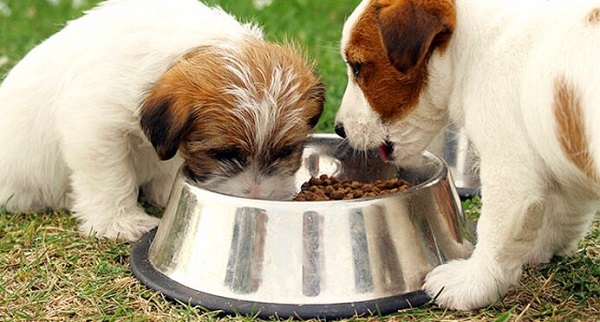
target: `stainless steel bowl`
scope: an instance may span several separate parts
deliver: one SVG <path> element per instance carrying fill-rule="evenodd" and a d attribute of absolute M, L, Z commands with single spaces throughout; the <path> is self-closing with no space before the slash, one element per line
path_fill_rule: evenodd
<path fill-rule="evenodd" d="M 163 292 L 169 298 L 227 313 L 256 314 L 261 317 L 342 318 L 356 315 L 385 314 L 401 309 L 426 303 L 429 299 L 420 289 L 425 275 L 434 267 L 450 259 L 467 257 L 471 250 L 471 231 L 461 211 L 459 198 L 445 163 L 436 155 L 426 152 L 419 167 L 401 169 L 381 161 L 375 154 L 354 151 L 335 135 L 314 135 L 312 142 L 305 148 L 303 166 L 297 174 L 298 187 L 310 177 L 322 174 L 364 181 L 385 180 L 398 175 L 413 184 L 412 188 L 396 194 L 365 199 L 306 202 L 258 200 L 236 197 L 200 189 L 187 177 L 185 167 L 181 170 L 158 230 L 146 234 L 133 248 L 131 258 L 132 271 L 146 286 Z"/>

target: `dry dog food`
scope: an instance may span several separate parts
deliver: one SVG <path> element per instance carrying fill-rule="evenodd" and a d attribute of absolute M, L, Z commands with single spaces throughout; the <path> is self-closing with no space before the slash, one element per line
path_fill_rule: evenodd
<path fill-rule="evenodd" d="M 367 183 L 345 179 L 341 180 L 325 175 L 317 177 L 313 177 L 303 184 L 299 193 L 294 200 L 297 201 L 314 201 L 337 200 L 345 200 L 379 196 L 393 193 L 405 190 L 411 186 L 409 182 L 396 178 L 384 181 L 378 180 L 372 183 Z"/>

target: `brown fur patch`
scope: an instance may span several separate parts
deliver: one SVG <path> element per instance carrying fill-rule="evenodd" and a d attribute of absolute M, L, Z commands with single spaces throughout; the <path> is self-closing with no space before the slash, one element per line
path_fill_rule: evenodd
<path fill-rule="evenodd" d="M 598 177 L 594 167 L 594 163 L 589 150 L 582 108 L 580 98 L 577 93 L 576 88 L 563 77 L 558 77 L 554 83 L 554 114 L 557 124 L 558 138 L 562 148 L 567 157 L 590 179 L 597 181 Z"/>
<path fill-rule="evenodd" d="M 267 167 L 279 157 L 301 152 L 301 146 L 306 140 L 309 132 L 319 118 L 323 108 L 325 89 L 319 78 L 293 46 L 276 45 L 259 39 L 249 39 L 226 51 L 210 46 L 198 47 L 176 62 L 147 93 L 142 110 L 142 126 L 162 159 L 170 159 L 179 149 L 190 169 L 200 178 L 219 167 L 217 163 L 220 158 L 234 157 L 243 166 L 253 162 L 257 168 Z M 239 108 L 244 104 L 251 105 L 270 104 L 279 116 L 269 118 L 269 124 L 274 124 L 272 132 L 261 143 L 256 134 L 261 121 L 250 109 Z M 281 70 L 293 76 L 287 87 L 275 92 L 271 91 L 274 82 L 280 85 L 276 70 Z M 293 170 L 300 167 L 299 155 L 289 167 Z M 265 100 L 267 93 L 273 97 Z"/>
<path fill-rule="evenodd" d="M 591 24 L 596 24 L 600 22 L 600 8 L 595 8 L 589 13 L 587 17 L 587 21 Z"/>
<path fill-rule="evenodd" d="M 392 121 L 403 117 L 412 111 L 416 106 L 427 77 L 427 61 L 434 49 L 444 50 L 447 46 L 455 21 L 454 5 L 452 1 L 412 0 L 395 1 L 381 0 L 372 0 L 357 21 L 345 49 L 345 54 L 348 64 L 360 64 L 360 73 L 356 80 L 373 109 L 385 120 Z"/>

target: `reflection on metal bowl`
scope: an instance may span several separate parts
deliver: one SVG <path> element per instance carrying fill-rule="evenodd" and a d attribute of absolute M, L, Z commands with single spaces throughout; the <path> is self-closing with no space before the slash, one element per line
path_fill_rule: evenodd
<path fill-rule="evenodd" d="M 334 135 L 315 135 L 304 151 L 303 167 L 297 174 L 298 187 L 310 177 L 322 174 L 362 181 L 386 180 L 398 175 L 414 185 L 405 191 L 385 196 L 351 200 L 306 202 L 259 200 L 231 196 L 200 189 L 187 177 L 185 167 L 180 171 L 160 226 L 136 243 L 130 257 L 133 273 L 146 285 L 180 301 L 227 313 L 256 314 L 260 317 L 342 318 L 356 315 L 387 314 L 403 308 L 422 305 L 430 300 L 420 289 L 425 275 L 434 267 L 451 259 L 469 256 L 472 246 L 471 231 L 461 211 L 459 198 L 447 168 L 440 158 L 426 151 L 418 167 L 401 169 L 381 162 L 375 153 L 356 152 Z"/>

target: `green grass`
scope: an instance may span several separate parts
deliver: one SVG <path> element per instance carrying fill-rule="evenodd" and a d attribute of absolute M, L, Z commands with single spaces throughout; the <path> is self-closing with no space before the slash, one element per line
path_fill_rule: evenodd
<path fill-rule="evenodd" d="M 115 321 L 214 320 L 255 321 L 252 317 L 219 317 L 215 313 L 166 300 L 161 294 L 145 287 L 132 276 L 128 264 L 131 244 L 102 239 L 83 237 L 77 232 L 75 219 L 66 212 L 50 210 L 41 213 L 9 214 L 0 207 L 0 320 L 102 320 Z M 596 321 L 600 315 L 600 221 L 597 220 L 589 234 L 572 257 L 556 259 L 544 267 L 527 269 L 519 284 L 501 301 L 487 308 L 470 312 L 455 312 L 443 310 L 431 305 L 386 316 L 385 320 L 400 321 L 469 321 L 473 320 L 494 321 Z M 355 0 L 274 0 L 273 5 L 260 11 L 253 8 L 250 0 L 214 1 L 245 21 L 252 20 L 263 25 L 268 38 L 278 42 L 287 39 L 298 41 L 310 56 L 318 62 L 318 69 L 328 87 L 326 110 L 316 131 L 329 133 L 332 129 L 333 119 L 346 83 L 345 69 L 339 55 L 338 44 L 343 20 L 359 1 Z M 3 16 L 0 4 L 0 75 L 5 73 L 33 46 L 62 27 L 68 19 L 79 16 L 84 8 L 89 8 L 97 0 L 88 0 L 82 8 L 72 8 L 69 0 L 63 0 L 59 6 L 50 5 L 46 0 L 0 0 L 9 7 L 12 13 L 9 17 Z M 478 218 L 480 201 L 475 199 L 463 203 L 466 214 L 471 218 Z M 348 321 L 368 321 L 364 317 Z"/>
<path fill-rule="evenodd" d="M 76 221 L 67 213 L 59 210 L 32 214 L 14 214 L 0 213 L 0 320 L 62 320 L 66 319 L 87 320 L 213 320 L 251 321 L 257 319 L 246 317 L 219 317 L 215 313 L 166 300 L 161 294 L 143 286 L 130 273 L 128 264 L 131 245 L 110 240 L 82 237 L 76 229 Z M 446 311 L 431 305 L 386 316 L 386 320 L 409 321 L 427 320 L 434 321 L 464 321 L 477 320 L 490 321 L 519 320 L 526 321 L 545 320 L 560 321 L 571 320 L 590 321 L 599 314 L 600 250 L 598 246 L 600 222 L 596 222 L 593 231 L 581 244 L 580 250 L 573 257 L 558 259 L 540 269 L 528 269 L 518 285 L 502 301 L 484 309 L 466 313 Z M 469 213 L 476 216 L 480 205 L 476 202 L 463 204 Z M 367 321 L 367 319 L 355 318 L 348 321 Z"/>

